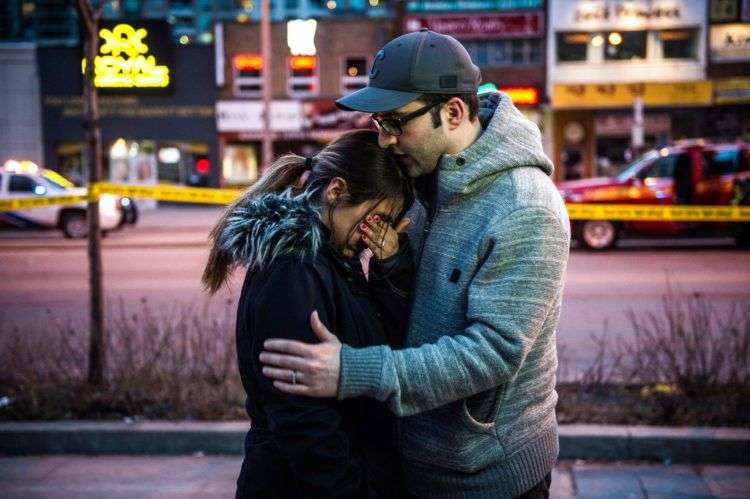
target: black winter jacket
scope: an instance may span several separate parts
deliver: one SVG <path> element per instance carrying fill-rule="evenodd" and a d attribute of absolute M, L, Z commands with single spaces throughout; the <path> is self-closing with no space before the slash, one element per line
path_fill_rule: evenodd
<path fill-rule="evenodd" d="M 393 433 L 393 415 L 379 402 L 366 398 L 343 401 L 292 396 L 278 391 L 262 373 L 258 357 L 267 338 L 289 338 L 311 343 L 318 342 L 308 323 L 311 312 L 317 310 L 323 323 L 345 343 L 355 347 L 384 344 L 399 348 L 405 331 L 408 314 L 408 297 L 413 271 L 413 261 L 407 239 L 403 238 L 399 253 L 387 261 L 371 261 L 369 283 L 365 278 L 358 260 L 344 258 L 327 242 L 330 234 L 304 198 L 267 195 L 245 206 L 236 208 L 223 237 L 223 242 L 248 269 L 239 301 L 236 336 L 240 375 L 248 397 L 246 406 L 253 425 L 246 438 L 245 457 L 237 486 L 237 498 L 343 498 L 394 497 L 398 479 L 397 453 Z"/>

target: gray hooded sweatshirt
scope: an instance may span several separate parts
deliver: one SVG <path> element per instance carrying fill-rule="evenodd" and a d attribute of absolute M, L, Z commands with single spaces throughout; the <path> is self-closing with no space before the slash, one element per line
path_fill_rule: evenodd
<path fill-rule="evenodd" d="M 542 150 L 539 129 L 516 109 L 506 94 L 496 93 L 483 101 L 483 108 L 497 106 L 482 135 L 468 148 L 455 155 L 444 155 L 439 162 L 437 208 L 423 246 L 413 297 L 412 310 L 404 349 L 394 350 L 384 346 L 356 349 L 345 345 L 342 350 L 339 395 L 342 399 L 364 395 L 383 401 L 399 416 L 399 445 L 403 457 L 405 486 L 420 498 L 511 498 L 528 491 L 553 469 L 559 449 L 555 410 L 557 395 L 554 388 L 557 363 L 555 333 L 560 313 L 565 270 L 569 253 L 570 231 L 565 205 L 550 178 L 553 166 Z"/>

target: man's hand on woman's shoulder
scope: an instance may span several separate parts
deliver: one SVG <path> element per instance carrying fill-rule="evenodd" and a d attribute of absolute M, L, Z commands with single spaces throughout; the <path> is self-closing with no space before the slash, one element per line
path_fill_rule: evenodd
<path fill-rule="evenodd" d="M 264 365 L 262 372 L 267 377 L 274 380 L 274 386 L 281 391 L 290 394 L 324 398 L 337 396 L 340 370 L 340 354 L 342 345 L 337 336 L 331 333 L 319 319 L 317 311 L 313 311 L 310 318 L 311 327 L 321 342 L 317 344 L 309 344 L 293 340 L 277 339 L 269 339 L 264 342 L 264 350 L 260 355 L 260 360 Z"/>

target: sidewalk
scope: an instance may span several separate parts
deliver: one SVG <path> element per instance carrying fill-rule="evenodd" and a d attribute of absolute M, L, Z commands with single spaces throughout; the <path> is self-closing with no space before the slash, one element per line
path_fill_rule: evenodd
<path fill-rule="evenodd" d="M 235 480 L 239 472 L 241 457 L 214 457 L 192 456 L 160 457 L 104 456 L 94 457 L 68 456 L 0 458 L 0 497 L 8 499 L 86 499 L 103 498 L 112 499 L 141 498 L 178 499 L 197 498 L 216 499 L 233 497 Z M 632 463 L 610 464 L 576 461 L 561 461 L 553 472 L 551 498 L 556 499 L 577 499 L 732 498 L 750 498 L 750 467 L 728 466 L 670 466 Z"/>

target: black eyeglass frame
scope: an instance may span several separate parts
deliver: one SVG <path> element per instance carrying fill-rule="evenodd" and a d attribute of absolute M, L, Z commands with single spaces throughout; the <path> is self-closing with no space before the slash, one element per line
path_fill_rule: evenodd
<path fill-rule="evenodd" d="M 403 126 L 409 121 L 420 116 L 425 114 L 438 105 L 442 105 L 444 102 L 433 102 L 405 115 L 397 117 L 383 118 L 379 118 L 374 115 L 370 116 L 380 130 L 381 129 L 391 136 L 399 136 L 403 134 Z"/>

